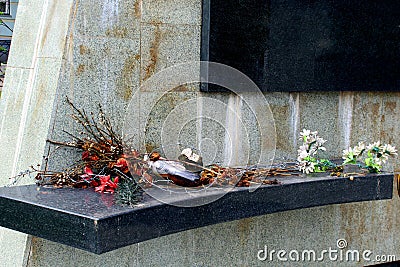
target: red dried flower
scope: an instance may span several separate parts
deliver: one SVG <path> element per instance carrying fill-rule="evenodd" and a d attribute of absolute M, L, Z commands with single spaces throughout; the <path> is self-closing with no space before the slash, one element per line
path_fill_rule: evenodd
<path fill-rule="evenodd" d="M 118 185 L 119 179 L 119 177 L 118 176 L 113 179 L 115 180 L 112 180 L 110 175 L 101 175 L 103 176 L 99 176 L 100 180 L 100 185 L 95 188 L 96 193 L 97 192 L 106 193 L 114 193 L 114 192 Z"/>
<path fill-rule="evenodd" d="M 82 160 L 85 161 L 89 160 L 90 154 L 90 152 L 88 151 L 84 151 L 82 154 Z"/>
<path fill-rule="evenodd" d="M 84 170 L 85 174 L 90 175 L 94 175 L 94 174 L 91 168 L 87 166 L 85 166 Z"/>
<path fill-rule="evenodd" d="M 82 154 L 82 160 L 85 161 L 98 161 L 100 158 L 99 159 L 98 155 L 94 154 L 92 154 L 88 151 L 84 151 Z"/>
<path fill-rule="evenodd" d="M 129 173 L 128 163 L 126 159 L 124 158 L 119 158 L 114 166 L 115 167 L 119 168 L 121 171 L 122 172 L 125 174 Z"/>

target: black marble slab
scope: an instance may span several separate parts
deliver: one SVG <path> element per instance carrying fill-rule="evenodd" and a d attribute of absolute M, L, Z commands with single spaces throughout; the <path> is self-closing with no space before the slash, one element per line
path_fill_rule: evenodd
<path fill-rule="evenodd" d="M 188 197 L 194 202 L 201 203 L 212 195 L 224 194 L 221 198 L 208 204 L 187 208 L 161 203 L 147 196 L 138 207 L 125 207 L 114 204 L 114 195 L 96 193 L 90 189 L 76 189 L 66 188 L 60 189 L 39 187 L 35 185 L 8 187 L 0 188 L 0 226 L 15 230 L 99 254 L 143 241 L 186 230 L 239 219 L 290 210 L 342 203 L 391 199 L 393 188 L 393 174 L 380 174 L 361 177 L 354 177 L 354 179 L 325 176 L 315 177 L 277 177 L 281 184 L 275 185 L 263 185 L 251 193 L 248 188 L 234 188 L 228 192 L 223 192 L 219 189 L 209 189 L 195 196 Z M 182 197 L 176 199 L 177 203 L 183 201 Z"/>
<path fill-rule="evenodd" d="M 350 1 L 304 0 L 229 0 L 220 1 L 203 0 L 203 14 L 201 60 L 226 64 L 239 70 L 251 78 L 262 91 L 400 91 L 400 18 L 400 0 L 354 0 Z M 227 91 L 222 87 L 204 84 L 200 87 L 205 91 Z M 254 90 L 251 88 L 244 88 L 242 90 Z M 208 73 L 204 70 L 202 76 Z"/>

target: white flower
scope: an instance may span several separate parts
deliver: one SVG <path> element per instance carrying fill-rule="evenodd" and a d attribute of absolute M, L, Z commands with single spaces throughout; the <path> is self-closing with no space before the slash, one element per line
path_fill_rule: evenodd
<path fill-rule="evenodd" d="M 300 161 L 305 158 L 309 156 L 309 153 L 307 151 L 303 150 L 301 152 L 300 150 L 299 157 L 297 158 L 302 159 Z"/>
<path fill-rule="evenodd" d="M 302 133 L 301 131 L 300 134 L 302 137 L 307 136 L 308 136 L 312 133 L 311 132 L 310 130 L 303 129 Z"/>
<path fill-rule="evenodd" d="M 307 145 L 301 145 L 298 150 L 298 152 L 302 151 L 304 151 L 302 150 L 307 151 L 308 147 Z"/>
<path fill-rule="evenodd" d="M 325 142 L 326 144 L 326 140 L 325 140 L 321 138 L 320 138 L 318 139 L 317 140 L 317 146 L 322 146 Z"/>
<path fill-rule="evenodd" d="M 381 165 L 387 161 L 388 159 L 388 155 L 384 154 L 382 154 L 381 157 L 379 157 L 375 158 L 381 162 L 381 164 L 379 165 Z"/>
<path fill-rule="evenodd" d="M 299 170 L 307 174 L 314 171 L 315 167 L 316 155 L 318 151 L 326 151 L 326 147 L 321 146 L 327 141 L 322 138 L 318 136 L 318 132 L 316 131 L 311 132 L 310 130 L 304 129 L 300 133 L 300 140 L 302 140 L 302 144 L 299 148 L 297 152 L 298 152 L 298 158 L 297 158 Z"/>
<path fill-rule="evenodd" d="M 349 147 L 348 149 L 343 150 L 342 157 L 342 158 L 344 161 L 344 163 L 351 162 L 352 162 L 357 159 L 355 158 L 358 156 L 354 155 L 353 148 Z"/>
<path fill-rule="evenodd" d="M 373 152 L 373 149 L 376 148 L 381 149 L 380 141 L 376 142 L 372 143 L 374 144 L 369 144 L 366 148 L 367 150 Z"/>
<path fill-rule="evenodd" d="M 385 160 L 381 158 L 375 158 L 374 161 L 374 163 L 380 165 L 380 166 L 384 164 L 385 162 Z"/>
<path fill-rule="evenodd" d="M 383 147 L 383 151 L 385 154 L 392 155 L 398 155 L 397 152 L 397 151 L 395 147 L 390 145 L 391 144 L 385 144 Z"/>
<path fill-rule="evenodd" d="M 365 160 L 367 167 L 371 169 L 375 172 L 379 172 L 383 164 L 388 160 L 389 156 L 397 155 L 397 151 L 395 147 L 388 144 L 382 145 L 379 141 L 373 143 L 366 146 L 363 142 L 359 142 L 358 145 L 353 148 L 349 148 L 345 150 L 343 150 L 343 154 L 342 158 L 347 162 L 351 162 L 353 160 L 357 160 L 357 157 L 360 157 L 366 149 L 369 152 Z"/>
<path fill-rule="evenodd" d="M 304 173 L 308 174 L 314 172 L 315 168 L 315 163 L 306 161 L 305 161 L 298 163 L 299 169 L 299 170 L 303 172 Z"/>
<path fill-rule="evenodd" d="M 365 144 L 363 142 L 359 142 L 357 146 L 354 147 L 353 152 L 356 156 L 360 156 L 362 154 L 365 149 Z"/>

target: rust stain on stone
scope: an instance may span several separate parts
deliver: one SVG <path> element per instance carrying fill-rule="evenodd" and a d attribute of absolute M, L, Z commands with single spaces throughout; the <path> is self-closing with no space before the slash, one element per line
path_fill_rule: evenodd
<path fill-rule="evenodd" d="M 106 32 L 106 36 L 110 37 L 119 38 L 126 38 L 128 33 L 128 29 L 125 27 L 114 27 L 112 28 L 107 30 Z"/>
<path fill-rule="evenodd" d="M 136 18 L 141 18 L 141 10 L 142 2 L 141 0 L 137 0 L 134 5 L 134 13 Z"/>
<path fill-rule="evenodd" d="M 354 221 L 352 210 L 351 208 L 347 207 L 344 205 L 340 205 L 341 217 L 340 232 L 344 232 L 345 234 L 346 235 L 340 238 L 343 238 L 348 242 L 352 243 L 352 239 L 355 234 L 354 235 L 353 229 L 348 225 L 357 224 Z"/>
<path fill-rule="evenodd" d="M 239 220 L 238 223 L 238 231 L 241 245 L 244 246 L 246 246 L 248 242 L 250 233 L 251 231 L 251 225 L 253 221 L 253 219 L 251 218 L 244 218 L 246 219 Z"/>
<path fill-rule="evenodd" d="M 154 151 L 157 146 L 155 144 L 151 143 L 146 143 L 145 145 L 146 149 L 146 153 L 147 151 L 148 153 Z"/>
<path fill-rule="evenodd" d="M 293 148 L 293 141 L 291 138 L 290 134 L 285 134 L 290 132 L 290 125 L 289 125 L 290 120 L 289 115 L 290 117 L 290 108 L 289 106 L 285 104 L 281 105 L 275 104 L 271 104 L 270 107 L 274 117 L 277 121 L 289 121 L 288 123 L 277 123 L 275 127 L 276 127 L 277 135 L 276 142 L 276 146 L 283 151 L 291 151 Z"/>
<path fill-rule="evenodd" d="M 117 92 L 125 101 L 129 101 L 131 99 L 133 90 L 133 78 L 136 66 L 137 66 L 138 60 L 139 58 L 140 60 L 140 55 L 134 54 L 135 55 L 130 55 L 125 61 L 122 69 L 120 78 L 117 82 L 116 87 L 117 85 Z"/>
<path fill-rule="evenodd" d="M 387 111 L 394 112 L 396 110 L 397 104 L 396 102 L 386 102 L 385 104 L 385 108 Z"/>
<path fill-rule="evenodd" d="M 85 69 L 85 65 L 81 64 L 80 63 L 77 69 L 77 74 L 81 74 Z"/>
<path fill-rule="evenodd" d="M 152 20 L 148 22 L 150 24 L 154 26 L 160 26 L 162 24 L 161 21 L 156 20 Z"/>
<path fill-rule="evenodd" d="M 38 86 L 38 88 L 36 100 L 34 105 L 33 106 L 35 107 L 32 112 L 31 117 L 30 124 L 30 128 L 35 128 L 36 123 L 42 120 L 43 114 L 43 108 L 45 104 L 46 94 L 46 83 L 40 82 Z"/>
<path fill-rule="evenodd" d="M 71 22 L 69 26 L 69 32 L 67 46 L 68 47 L 67 52 L 68 55 L 66 56 L 72 59 L 73 51 L 73 47 L 74 41 L 73 43 L 74 38 L 74 34 L 73 36 L 74 31 L 75 23 L 77 15 L 79 3 L 79 1 L 75 1 L 75 6 L 72 12 L 72 16 L 70 20 Z"/>
<path fill-rule="evenodd" d="M 184 84 L 186 85 L 181 85 L 176 87 L 171 90 L 173 92 L 185 92 L 189 91 L 188 86 L 189 85 Z"/>
<path fill-rule="evenodd" d="M 392 205 L 391 205 L 392 203 L 386 205 L 386 211 L 387 217 L 386 229 L 390 232 L 392 232 L 393 227 L 394 229 L 393 223 L 393 219 L 397 213 L 397 210 L 394 210 Z M 397 175 L 395 175 L 395 180 L 397 177 Z M 396 188 L 396 187 L 397 186 L 393 187 Z"/>
<path fill-rule="evenodd" d="M 372 114 L 375 115 L 373 116 L 377 118 L 380 114 L 380 104 L 378 103 L 374 103 L 374 105 L 373 103 L 371 107 L 372 109 Z"/>
<path fill-rule="evenodd" d="M 345 237 L 344 237 L 349 244 L 357 244 L 361 243 L 363 237 L 367 233 L 374 232 L 374 228 L 377 227 L 378 222 L 374 221 L 374 216 L 371 217 L 370 213 L 370 209 L 374 209 L 374 206 L 357 203 L 353 204 L 340 205 L 341 217 L 341 221 L 340 228 L 341 232 L 345 232 L 346 233 Z"/>
<path fill-rule="evenodd" d="M 43 245 L 40 243 L 44 241 L 43 240 L 33 236 L 31 240 L 31 244 L 30 248 L 31 250 L 29 254 L 28 262 L 30 263 L 34 262 L 34 263 L 38 262 L 39 256 L 44 254 L 39 250 L 44 246 L 40 246 Z"/>
<path fill-rule="evenodd" d="M 385 115 L 384 113 L 381 117 L 381 122 L 384 123 L 386 121 L 385 116 Z"/>
<path fill-rule="evenodd" d="M 148 78 L 154 74 L 158 60 L 159 49 L 161 41 L 162 34 L 160 29 L 159 24 L 155 23 L 156 24 L 151 23 L 155 26 L 154 39 L 150 47 L 150 58 L 149 63 L 146 67 L 144 71 L 145 71 L 145 74 L 143 80 L 147 80 Z"/>
<path fill-rule="evenodd" d="M 380 122 L 381 118 L 381 104 L 379 103 L 364 103 L 361 110 L 365 116 L 372 123 L 376 123 Z"/>
<path fill-rule="evenodd" d="M 87 52 L 88 54 L 89 49 L 85 46 L 81 44 L 80 46 L 79 44 L 79 53 L 82 55 L 86 54 Z"/>
<path fill-rule="evenodd" d="M 41 42 L 42 48 L 46 42 L 49 30 L 50 30 L 50 25 L 52 25 L 51 21 L 54 15 L 54 10 L 56 6 L 56 3 L 52 3 L 54 4 L 51 4 L 49 12 L 50 16 L 50 22 L 48 22 L 46 27 L 44 27 L 43 37 L 42 38 Z"/>

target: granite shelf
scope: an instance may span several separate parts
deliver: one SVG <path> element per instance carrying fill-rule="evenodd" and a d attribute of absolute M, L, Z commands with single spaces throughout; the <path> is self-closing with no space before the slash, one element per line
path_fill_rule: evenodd
<path fill-rule="evenodd" d="M 0 226 L 71 246 L 98 254 L 117 249 L 135 243 L 186 230 L 239 219 L 290 210 L 342 203 L 391 199 L 393 188 L 393 174 L 379 174 L 351 179 L 326 176 L 314 177 L 276 177 L 282 184 L 274 185 L 264 185 L 251 192 L 246 188 L 234 188 L 216 200 L 204 205 L 200 205 L 192 207 L 182 207 L 163 203 L 149 197 L 143 199 L 143 203 L 137 207 L 126 207 L 114 204 L 114 199 L 113 195 L 97 193 L 90 189 L 73 189 L 69 188 L 59 189 L 39 187 L 35 185 L 8 187 L 0 188 Z M 221 191 L 211 189 L 192 197 L 191 202 L 200 204 L 205 201 L 211 196 L 221 194 Z"/>

